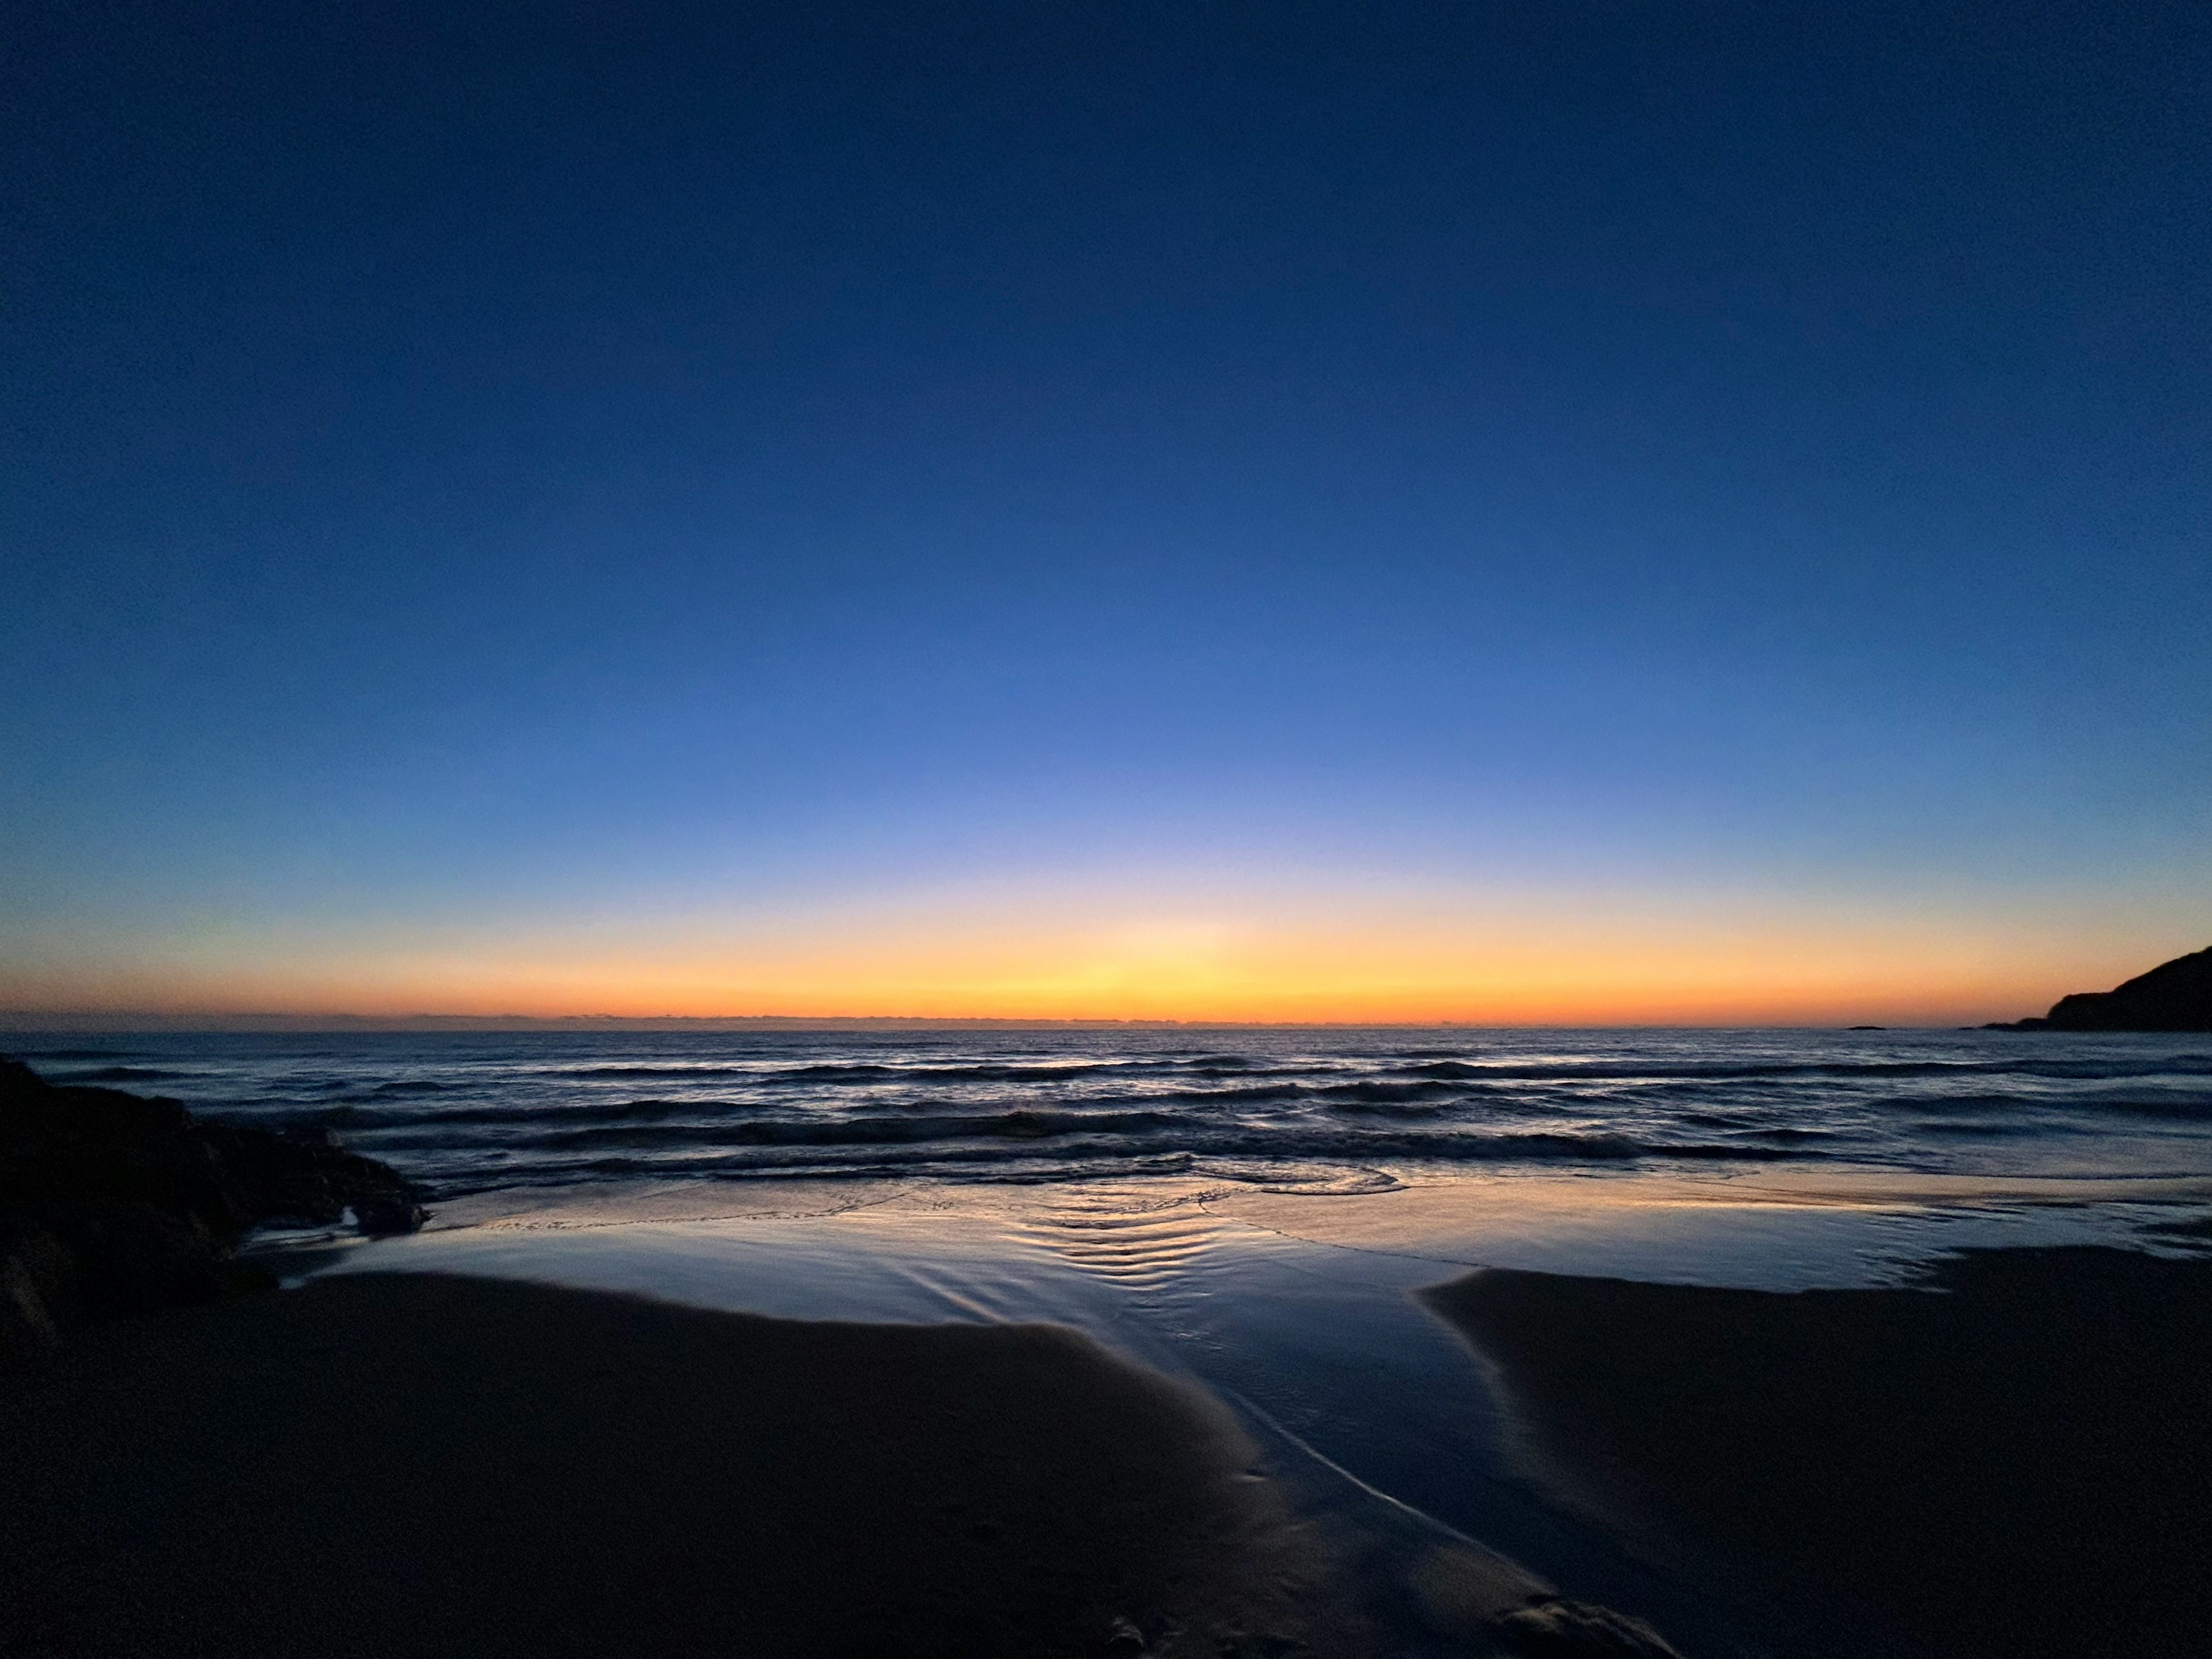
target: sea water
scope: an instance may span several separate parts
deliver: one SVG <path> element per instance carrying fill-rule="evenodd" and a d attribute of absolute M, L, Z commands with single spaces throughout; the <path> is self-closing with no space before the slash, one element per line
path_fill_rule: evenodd
<path fill-rule="evenodd" d="M 842 1029 L 0 1036 L 48 1077 L 172 1096 L 209 1116 L 323 1130 L 404 1172 L 435 1199 L 522 1186 L 703 1177 L 1060 1183 L 1168 1175 L 1255 1188 L 1374 1192 L 1435 1173 L 1596 1173 L 1677 1177 L 1748 1170 L 1875 1170 L 1931 1176 L 2074 1178 L 2212 1175 L 2212 1036 L 1976 1031 L 1620 1030 L 1146 1026 L 925 1029 L 848 1026 Z"/>

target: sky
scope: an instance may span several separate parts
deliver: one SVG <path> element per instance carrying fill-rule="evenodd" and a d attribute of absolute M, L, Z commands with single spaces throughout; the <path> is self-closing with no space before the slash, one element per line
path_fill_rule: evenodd
<path fill-rule="evenodd" d="M 2014 1017 L 2212 942 L 2212 14 L 2197 3 L 1758 5 L 1726 0 L 1159 3 L 71 5 L 25 0 L 0 69 L 0 1008 L 38 1011 L 883 1014 L 1605 1023 L 1942 1022 Z"/>

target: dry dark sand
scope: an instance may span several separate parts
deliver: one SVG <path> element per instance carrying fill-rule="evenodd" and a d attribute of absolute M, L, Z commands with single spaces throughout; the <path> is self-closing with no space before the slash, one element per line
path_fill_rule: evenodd
<path fill-rule="evenodd" d="M 431 1276 L 357 1275 L 204 1310 L 97 1328 L 0 1377 L 0 1651 L 17 1655 L 1041 1655 L 1115 1652 L 1115 1620 L 1139 1625 L 1157 1653 L 1356 1652 L 1358 1635 L 1334 1623 L 1319 1558 L 1267 1483 L 1247 1474 L 1253 1450 L 1218 1406 L 1052 1327 L 866 1326 L 773 1321 L 519 1284 Z"/>
<path fill-rule="evenodd" d="M 1544 1465 L 1647 1540 L 1663 1535 L 1732 1562 L 1753 1588 L 1828 1609 L 1841 1628 L 1895 1632 L 1919 1651 L 1948 1655 L 2184 1655 L 2212 1651 L 2212 1261 L 2166 1260 L 2100 1248 L 1973 1253 L 1946 1266 L 1928 1290 L 1822 1291 L 1779 1295 L 1502 1271 L 1478 1272 L 1426 1294 L 1430 1303 L 1498 1364 Z"/>

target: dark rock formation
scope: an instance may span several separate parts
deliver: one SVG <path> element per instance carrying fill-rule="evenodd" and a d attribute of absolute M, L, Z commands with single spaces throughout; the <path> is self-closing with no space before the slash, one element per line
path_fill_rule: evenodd
<path fill-rule="evenodd" d="M 1984 1028 L 1992 1030 L 2088 1031 L 2212 1031 L 2212 946 L 2167 962 L 2106 992 L 2075 993 L 2062 998 L 2044 1018 L 1996 1023 Z"/>
<path fill-rule="evenodd" d="M 49 1337 L 59 1328 L 88 1318 L 213 1299 L 263 1279 L 232 1259 L 231 1249 L 249 1229 L 264 1224 L 337 1224 L 349 1208 L 364 1232 L 411 1232 L 425 1218 L 415 1189 L 386 1166 L 321 1141 L 233 1125 L 197 1123 L 179 1103 L 98 1087 L 52 1085 L 21 1063 L 0 1058 L 0 1352 Z"/>

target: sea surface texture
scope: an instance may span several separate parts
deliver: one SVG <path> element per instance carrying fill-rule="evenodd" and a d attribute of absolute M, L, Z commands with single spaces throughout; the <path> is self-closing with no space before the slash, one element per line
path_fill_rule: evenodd
<path fill-rule="evenodd" d="M 1921 1031 L 1622 1030 L 1084 1026 L 988 1028 L 0 1036 L 0 1044 L 57 1081 L 95 1083 L 175 1097 L 210 1116 L 322 1132 L 395 1166 L 441 1198 L 506 1188 L 641 1178 L 868 1176 L 957 1182 L 1067 1182 L 1166 1175 L 1297 1190 L 1375 1191 L 1440 1170 L 1695 1173 L 1760 1165 L 1872 1168 L 1936 1175 L 2057 1177 L 2212 1175 L 2212 1037 L 2189 1036 Z"/>

